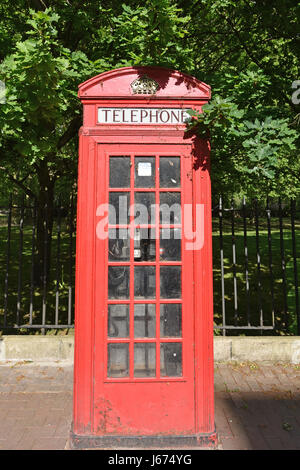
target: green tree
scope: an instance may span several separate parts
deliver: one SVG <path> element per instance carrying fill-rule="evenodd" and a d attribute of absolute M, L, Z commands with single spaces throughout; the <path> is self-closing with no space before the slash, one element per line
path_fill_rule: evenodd
<path fill-rule="evenodd" d="M 212 143 L 212 175 L 214 192 L 243 192 L 253 195 L 278 194 L 295 197 L 299 192 L 299 118 L 300 106 L 292 102 L 292 84 L 299 76 L 299 65 L 298 54 L 300 43 L 299 29 L 300 7 L 299 2 L 292 0 L 284 2 L 277 0 L 242 0 L 238 2 L 231 0 L 196 0 L 188 4 L 182 4 L 184 12 L 194 11 L 189 29 L 189 40 L 194 52 L 194 69 L 192 73 L 212 86 L 213 98 L 200 127 L 204 124 L 209 127 Z M 243 114 L 235 113 L 235 109 L 239 110 Z"/>
<path fill-rule="evenodd" d="M 292 196 L 299 194 L 299 169 L 298 147 L 299 106 L 291 101 L 292 82 L 299 78 L 299 24 L 300 6 L 296 0 L 263 0 L 259 2 L 252 0 L 192 0 L 188 2 L 177 0 L 125 0 L 121 3 L 110 0 L 52 0 L 17 0 L 13 3 L 6 0 L 2 0 L 0 7 L 2 21 L 0 29 L 0 79 L 5 81 L 7 89 L 6 104 L 0 106 L 0 161 L 2 186 L 10 188 L 12 183 L 36 200 L 40 211 L 47 204 L 49 214 L 48 235 L 51 240 L 55 188 L 65 188 L 76 181 L 77 133 L 82 120 L 80 104 L 77 95 L 77 85 L 91 76 L 116 67 L 132 65 L 159 65 L 177 69 L 193 75 L 212 86 L 213 98 L 201 117 L 195 116 L 193 123 L 197 132 L 209 132 L 212 143 L 212 176 L 214 193 L 222 192 L 235 193 L 247 192 L 255 195 L 276 194 Z M 43 259 L 44 228 L 41 224 L 38 230 L 39 259 Z"/>
<path fill-rule="evenodd" d="M 23 189 L 27 195 L 36 201 L 38 214 L 37 247 L 38 251 L 37 276 L 39 276 L 41 262 L 44 258 L 44 251 L 45 230 L 47 230 L 50 244 L 53 222 L 54 189 L 57 179 L 67 173 L 75 175 L 74 160 L 75 147 L 73 137 L 77 134 L 81 119 L 76 90 L 78 83 L 95 72 L 92 65 L 83 52 L 73 52 L 63 47 L 58 40 L 55 24 L 58 20 L 57 14 L 48 11 L 32 13 L 32 18 L 26 21 L 30 28 L 27 32 L 28 38 L 17 42 L 14 53 L 6 57 L 1 65 L 1 76 L 6 84 L 6 103 L 0 106 L 1 134 L 1 147 L 0 151 L 1 165 L 5 179 Z M 43 213 L 46 206 L 48 223 L 45 229 Z M 50 249 L 47 254 L 50 258 Z"/>
<path fill-rule="evenodd" d="M 67 112 L 60 108 L 52 123 L 63 122 L 68 136 L 75 140 L 80 118 L 70 124 L 70 117 L 79 114 L 79 105 L 75 97 L 78 82 L 95 73 L 121 66 L 132 65 L 161 65 L 182 70 L 193 75 L 211 85 L 213 93 L 212 107 L 207 109 L 220 108 L 220 102 L 233 103 L 242 114 L 236 120 L 232 114 L 231 128 L 222 128 L 222 121 L 213 121 L 214 127 L 210 132 L 212 141 L 213 182 L 215 191 L 240 190 L 260 192 L 279 191 L 291 195 L 295 194 L 299 185 L 299 173 L 297 153 L 294 144 L 297 135 L 287 129 L 297 130 L 299 107 L 291 101 L 292 81 L 298 78 L 299 22 L 300 7 L 297 1 L 263 0 L 259 2 L 252 0 L 193 0 L 189 2 L 166 0 L 127 1 L 121 4 L 111 1 L 75 1 L 55 0 L 51 2 L 51 10 L 46 9 L 50 4 L 47 0 L 17 1 L 14 5 L 4 0 L 1 5 L 4 20 L 0 32 L 0 41 L 3 57 L 15 52 L 30 34 L 33 41 L 35 24 L 27 20 L 29 16 L 47 12 L 48 18 L 55 14 L 48 29 L 48 46 L 43 42 L 55 59 L 62 58 L 69 60 L 68 74 L 75 68 L 74 79 L 65 80 L 63 88 L 75 98 L 69 102 Z M 260 134 L 255 153 L 259 161 L 249 160 L 250 150 L 254 149 L 256 140 L 253 138 L 246 157 L 248 143 L 243 145 L 242 126 L 245 132 L 251 128 L 242 125 L 242 120 L 256 126 L 259 121 L 264 130 L 264 135 Z M 265 122 L 274 129 L 285 128 L 285 146 L 278 146 L 270 132 L 266 132 Z M 61 176 L 63 172 L 60 155 L 53 165 L 59 167 Z M 19 55 L 17 69 L 21 71 L 23 58 Z M 269 145 L 263 151 L 261 139 Z M 9 81 L 9 65 L 5 75 Z M 74 155 L 68 159 L 74 163 Z M 27 61 L 31 53 L 28 48 Z M 43 47 L 37 43 L 37 50 Z"/>
<path fill-rule="evenodd" d="M 0 106 L 1 133 L 0 138 L 0 162 L 4 184 L 12 183 L 20 188 L 37 203 L 38 215 L 36 279 L 40 278 L 44 256 L 45 229 L 48 237 L 48 247 L 51 247 L 55 189 L 60 180 L 72 182 L 76 180 L 77 134 L 82 121 L 80 103 L 77 97 L 78 84 L 90 77 L 105 70 L 134 63 L 141 64 L 175 65 L 178 60 L 183 64 L 190 51 L 177 46 L 177 37 L 183 38 L 185 33 L 183 28 L 189 18 L 181 18 L 176 7 L 169 0 L 157 1 L 146 1 L 143 6 L 131 2 L 117 6 L 115 2 L 70 2 L 59 0 L 51 3 L 51 8 L 47 8 L 44 1 L 29 2 L 34 9 L 29 8 L 26 2 L 18 0 L 15 11 L 10 2 L 4 2 L 2 9 L 6 16 L 0 37 L 5 53 L 0 69 L 0 77 L 6 84 L 6 103 Z M 47 227 L 44 222 L 43 213 L 47 207 Z M 50 250 L 48 250 L 48 267 L 50 264 Z M 16 10 L 21 14 L 19 20 Z"/>

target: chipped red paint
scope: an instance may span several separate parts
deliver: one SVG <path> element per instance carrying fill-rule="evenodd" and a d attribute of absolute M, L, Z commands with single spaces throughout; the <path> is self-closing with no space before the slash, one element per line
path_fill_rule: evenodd
<path fill-rule="evenodd" d="M 210 97 L 210 87 L 194 78 L 179 72 L 157 67 L 128 67 L 101 74 L 92 78 L 79 86 L 79 97 L 83 104 L 83 125 L 79 133 L 79 156 L 76 263 L 75 338 L 74 392 L 72 443 L 74 447 L 106 445 L 115 439 L 115 445 L 121 442 L 134 442 L 135 437 L 142 443 L 174 441 L 189 442 L 193 445 L 216 446 L 213 398 L 213 337 L 211 195 L 209 159 L 209 143 L 185 132 L 185 124 L 172 122 L 156 124 L 150 123 L 119 123 L 105 124 L 98 122 L 98 108 L 192 109 L 200 110 Z M 96 238 L 96 207 L 108 201 L 108 156 L 113 155 L 130 155 L 131 163 L 136 155 L 155 155 L 157 162 L 160 155 L 181 155 L 181 184 L 182 204 L 193 204 L 194 213 L 197 204 L 204 204 L 204 245 L 200 250 L 182 250 L 182 303 L 183 315 L 182 338 L 173 340 L 181 342 L 183 350 L 183 371 L 181 377 L 160 377 L 159 350 L 159 327 L 158 306 L 156 310 L 156 339 L 151 341 L 156 347 L 156 376 L 139 378 L 133 376 L 133 345 L 138 341 L 134 338 L 132 319 L 130 323 L 130 338 L 117 341 L 129 344 L 129 377 L 121 378 L 107 377 L 107 344 L 114 340 L 107 338 L 107 290 L 108 250 L 107 241 Z M 156 93 L 152 95 L 132 94 L 131 83 L 145 75 L 159 84 Z M 153 264 L 158 270 L 161 263 L 157 257 Z M 156 178 L 160 171 L 156 163 Z M 131 277 L 130 288 L 132 293 L 133 281 Z M 155 283 L 159 292 L 159 279 Z M 132 297 L 128 305 L 134 306 Z M 159 187 L 154 192 L 159 196 Z"/>

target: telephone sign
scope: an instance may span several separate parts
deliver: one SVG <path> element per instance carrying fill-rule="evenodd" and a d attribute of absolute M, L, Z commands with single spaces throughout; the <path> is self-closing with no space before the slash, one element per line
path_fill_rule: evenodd
<path fill-rule="evenodd" d="M 211 205 L 209 154 L 209 142 L 185 130 L 190 108 L 200 111 L 210 97 L 210 86 L 180 72 L 157 67 L 127 67 L 100 74 L 79 86 L 79 97 L 83 105 L 83 125 L 80 130 L 78 188 L 76 269 L 74 396 L 74 407 L 71 443 L 74 448 L 133 446 L 216 446 L 213 398 L 213 339 Z"/>
<path fill-rule="evenodd" d="M 107 108 L 98 107 L 98 123 L 109 124 L 183 124 L 189 120 L 190 116 L 187 112 L 187 110 L 175 108 Z"/>

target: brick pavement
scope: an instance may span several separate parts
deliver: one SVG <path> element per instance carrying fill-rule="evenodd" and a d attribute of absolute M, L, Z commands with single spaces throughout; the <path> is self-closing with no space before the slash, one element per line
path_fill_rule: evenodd
<path fill-rule="evenodd" d="M 216 363 L 215 368 L 215 396 L 216 424 L 221 448 L 225 450 L 262 449 L 300 449 L 300 366 L 288 364 L 259 365 L 251 363 Z M 61 363 L 41 364 L 19 362 L 0 364 L 0 450 L 34 449 L 57 450 L 65 448 L 71 424 L 72 414 L 72 366 Z"/>
<path fill-rule="evenodd" d="M 22 362 L 12 364 L 7 363 L 0 366 L 0 449 L 19 450 L 56 450 L 64 449 L 70 428 L 72 416 L 72 384 L 73 370 L 72 365 L 65 365 L 57 364 L 45 365 Z"/>
<path fill-rule="evenodd" d="M 221 446 L 225 450 L 277 450 L 300 449 L 300 365 L 284 364 L 260 365 L 252 363 L 217 363 L 215 367 L 215 397 L 216 425 Z"/>

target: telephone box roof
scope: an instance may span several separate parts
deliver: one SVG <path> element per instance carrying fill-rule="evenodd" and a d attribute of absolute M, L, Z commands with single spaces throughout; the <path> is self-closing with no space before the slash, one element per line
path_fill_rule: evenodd
<path fill-rule="evenodd" d="M 189 99 L 210 100 L 210 86 L 187 74 L 174 70 L 161 67 L 152 67 L 148 66 L 142 67 L 138 66 L 136 67 L 127 67 L 116 69 L 102 73 L 80 84 L 78 95 L 80 99 L 130 98 L 131 99 L 144 97 L 148 99 Z"/>

